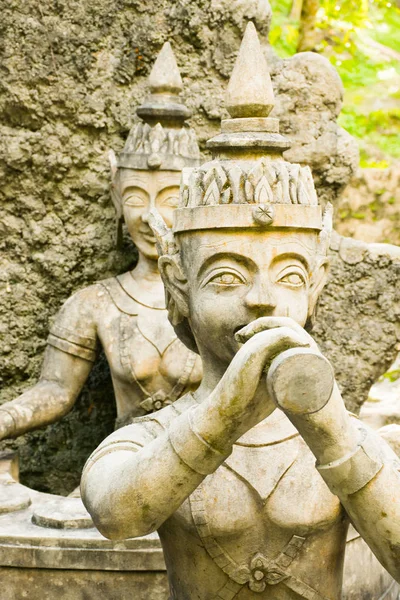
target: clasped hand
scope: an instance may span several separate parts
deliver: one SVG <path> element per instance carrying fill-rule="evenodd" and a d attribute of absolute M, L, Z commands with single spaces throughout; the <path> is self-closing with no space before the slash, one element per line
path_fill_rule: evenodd
<path fill-rule="evenodd" d="M 208 399 L 207 404 L 212 413 L 215 409 L 222 424 L 224 443 L 232 443 L 259 422 L 263 420 L 272 413 L 276 406 L 267 390 L 265 374 L 273 359 L 286 350 L 297 348 L 309 348 L 320 354 L 318 347 L 312 337 L 297 323 L 289 317 L 262 317 L 248 324 L 236 333 L 236 340 L 243 344 L 236 353 L 224 375 Z"/>

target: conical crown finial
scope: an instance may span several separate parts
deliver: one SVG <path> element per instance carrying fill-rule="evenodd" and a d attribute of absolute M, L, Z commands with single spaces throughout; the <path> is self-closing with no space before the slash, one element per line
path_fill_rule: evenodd
<path fill-rule="evenodd" d="M 165 93 L 174 94 L 178 94 L 182 92 L 183 86 L 181 77 L 173 51 L 169 42 L 165 42 L 154 64 L 150 74 L 148 82 L 150 90 L 153 94 Z"/>
<path fill-rule="evenodd" d="M 227 89 L 226 100 L 226 107 L 231 117 L 236 118 L 267 117 L 274 106 L 274 98 L 271 80 L 266 60 L 262 50 L 256 29 L 253 23 L 249 22 L 246 29 Z"/>

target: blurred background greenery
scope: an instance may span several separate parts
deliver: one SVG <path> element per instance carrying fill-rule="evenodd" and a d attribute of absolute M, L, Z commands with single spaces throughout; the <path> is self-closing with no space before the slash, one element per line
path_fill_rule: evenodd
<path fill-rule="evenodd" d="M 315 51 L 327 57 L 340 73 L 344 87 L 344 105 L 338 122 L 359 141 L 362 167 L 386 168 L 400 158 L 400 0 L 272 0 L 273 18 L 270 36 L 270 42 L 281 57 L 288 57 L 299 51 Z"/>

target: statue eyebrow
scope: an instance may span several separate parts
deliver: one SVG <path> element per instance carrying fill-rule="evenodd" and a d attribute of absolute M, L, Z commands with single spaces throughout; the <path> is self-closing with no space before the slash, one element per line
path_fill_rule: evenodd
<path fill-rule="evenodd" d="M 128 183 L 126 186 L 123 186 L 123 193 L 125 193 L 129 190 L 138 189 L 146 193 L 147 196 L 148 194 L 145 188 L 146 187 L 141 187 L 140 182 L 139 183 L 131 184 Z"/>
<path fill-rule="evenodd" d="M 161 192 L 167 191 L 171 189 L 176 188 L 179 190 L 179 186 L 174 184 L 169 184 L 171 185 L 160 185 L 157 191 L 157 195 L 158 194 Z M 162 183 L 161 181 L 160 183 Z"/>
<path fill-rule="evenodd" d="M 281 260 L 294 259 L 302 263 L 302 264 L 306 269 L 308 272 L 311 270 L 311 266 L 308 260 L 302 255 L 295 252 L 293 252 L 287 251 L 289 252 L 284 252 L 275 256 L 271 262 L 271 264 L 275 264 Z"/>
<path fill-rule="evenodd" d="M 226 260 L 227 259 L 232 260 L 232 259 L 239 263 L 242 263 L 248 269 L 252 270 L 256 268 L 254 261 L 250 258 L 237 253 L 229 252 L 219 252 L 221 253 L 216 253 L 207 258 L 200 268 L 198 275 L 202 276 L 205 270 L 212 264 L 218 261 Z"/>

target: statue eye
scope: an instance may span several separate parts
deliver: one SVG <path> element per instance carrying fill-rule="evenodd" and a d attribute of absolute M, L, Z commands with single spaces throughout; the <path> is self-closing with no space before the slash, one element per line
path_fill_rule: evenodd
<path fill-rule="evenodd" d="M 164 200 L 162 201 L 161 205 L 164 206 L 169 206 L 175 208 L 179 205 L 178 204 L 179 200 L 177 196 L 175 196 L 171 195 L 173 196 L 169 196 Z"/>
<path fill-rule="evenodd" d="M 246 282 L 242 279 L 239 275 L 232 272 L 224 272 L 213 276 L 209 279 L 208 283 L 211 283 L 226 286 L 231 286 L 240 285 Z"/>
<path fill-rule="evenodd" d="M 299 287 L 304 286 L 306 282 L 304 276 L 298 272 L 293 272 L 293 271 L 283 275 L 283 276 L 279 278 L 278 282 L 281 283 L 295 287 Z"/>
<path fill-rule="evenodd" d="M 124 204 L 127 206 L 138 207 L 142 207 L 146 205 L 144 199 L 137 195 L 132 194 L 132 195 L 127 196 L 124 200 Z"/>

